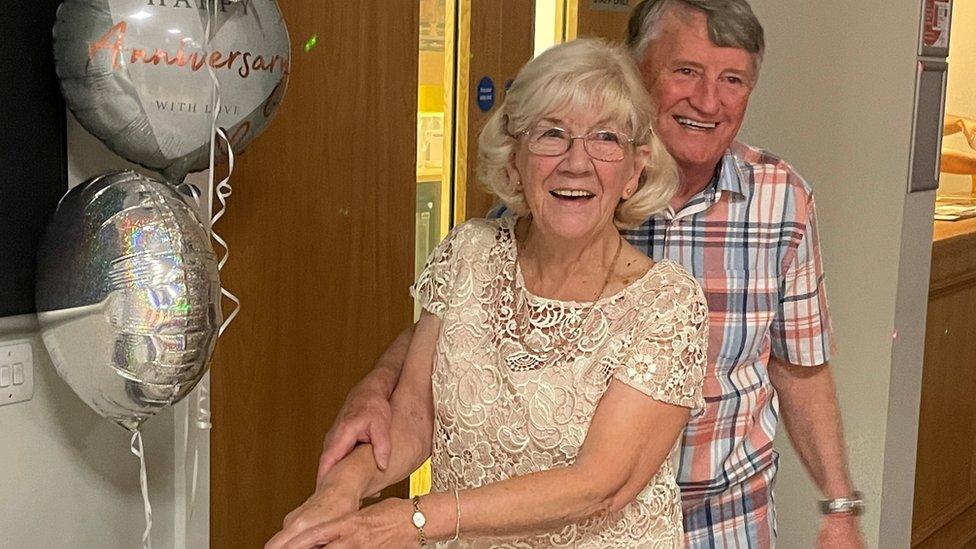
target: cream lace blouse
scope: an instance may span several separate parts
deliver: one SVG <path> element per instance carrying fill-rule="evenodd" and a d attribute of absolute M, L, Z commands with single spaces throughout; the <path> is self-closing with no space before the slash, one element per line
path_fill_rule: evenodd
<path fill-rule="evenodd" d="M 459 226 L 435 249 L 411 291 L 423 308 L 442 319 L 432 378 L 435 413 L 432 465 L 434 491 L 474 488 L 515 476 L 565 466 L 575 460 L 597 406 L 612 377 L 657 400 L 698 410 L 703 406 L 702 385 L 707 339 L 707 309 L 700 286 L 680 265 L 667 260 L 656 263 L 645 275 L 619 292 L 590 304 L 540 298 L 526 290 L 518 265 L 513 216 L 494 220 L 473 220 Z M 675 449 L 635 501 L 616 513 L 565 526 L 559 530 L 528 537 L 464 540 L 436 545 L 440 547 L 505 547 L 670 548 L 683 546 L 680 500 L 672 466 Z"/>

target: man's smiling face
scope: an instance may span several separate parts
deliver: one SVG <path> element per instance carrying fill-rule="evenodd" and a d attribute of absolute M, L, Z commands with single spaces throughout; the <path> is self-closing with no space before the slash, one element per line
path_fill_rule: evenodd
<path fill-rule="evenodd" d="M 664 14 L 658 24 L 659 35 L 651 41 L 640 67 L 646 86 L 657 105 L 656 130 L 667 148 L 683 171 L 695 172 L 714 169 L 736 136 L 743 121 L 749 97 L 757 77 L 753 54 L 741 48 L 716 46 L 709 39 L 705 14 L 695 10 L 671 7 Z"/>

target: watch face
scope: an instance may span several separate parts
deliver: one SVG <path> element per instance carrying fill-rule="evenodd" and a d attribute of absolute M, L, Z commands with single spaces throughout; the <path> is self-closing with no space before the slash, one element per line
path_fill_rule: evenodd
<path fill-rule="evenodd" d="M 426 518 L 423 513 L 418 511 L 413 514 L 412 520 L 415 527 L 419 528 L 423 528 L 426 523 Z"/>

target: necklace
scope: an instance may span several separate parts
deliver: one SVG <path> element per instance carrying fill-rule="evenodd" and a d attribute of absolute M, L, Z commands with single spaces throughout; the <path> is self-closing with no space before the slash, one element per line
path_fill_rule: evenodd
<path fill-rule="evenodd" d="M 545 344 L 540 348 L 533 346 L 526 338 L 531 321 L 531 311 L 527 304 L 527 299 L 523 292 L 519 297 L 519 304 L 513 314 L 518 345 L 511 349 L 505 356 L 506 365 L 513 371 L 526 371 L 538 369 L 545 364 L 566 356 L 569 350 L 569 345 L 578 341 L 583 336 L 583 328 L 589 320 L 593 310 L 606 289 L 622 249 L 623 237 L 618 235 L 617 247 L 600 289 L 595 298 L 580 315 L 572 315 L 579 319 L 572 328 L 555 331 L 552 335 L 553 342 L 547 350 Z M 509 287 L 514 300 L 519 291 L 516 285 L 516 277 L 512 276 Z"/>

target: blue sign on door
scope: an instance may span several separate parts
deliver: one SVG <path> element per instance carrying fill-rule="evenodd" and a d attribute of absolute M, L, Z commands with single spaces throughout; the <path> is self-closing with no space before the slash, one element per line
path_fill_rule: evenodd
<path fill-rule="evenodd" d="M 477 103 L 479 108 L 482 112 L 487 112 L 493 107 L 495 100 L 495 88 L 493 80 L 490 77 L 486 76 L 479 81 L 476 92 Z"/>

